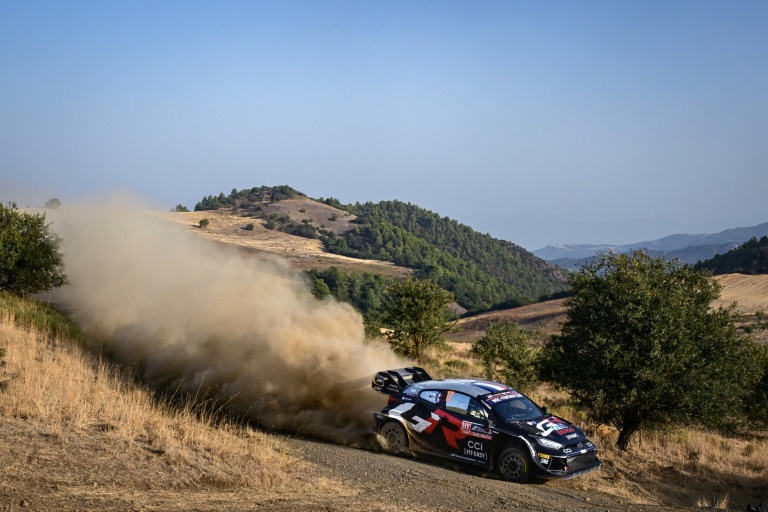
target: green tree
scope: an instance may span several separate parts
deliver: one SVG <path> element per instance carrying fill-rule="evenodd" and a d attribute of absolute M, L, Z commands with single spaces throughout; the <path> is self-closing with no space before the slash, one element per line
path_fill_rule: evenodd
<path fill-rule="evenodd" d="M 57 198 L 50 198 L 45 204 L 45 208 L 55 209 L 60 207 L 61 205 L 61 201 Z"/>
<path fill-rule="evenodd" d="M 522 391 L 530 390 L 537 379 L 537 370 L 536 363 L 537 353 L 529 344 L 529 333 L 521 329 L 518 323 L 513 322 L 505 323 L 492 323 L 481 338 L 475 342 L 470 352 L 482 361 L 485 378 L 506 383 Z"/>
<path fill-rule="evenodd" d="M 387 336 L 394 352 L 421 362 L 426 347 L 443 343 L 442 334 L 450 330 L 446 306 L 453 300 L 453 296 L 431 280 L 415 280 L 410 278 L 393 284 L 386 289 L 387 302 L 384 322 L 393 329 Z"/>
<path fill-rule="evenodd" d="M 19 295 L 33 294 L 59 287 L 67 283 L 61 255 L 59 252 L 60 238 L 49 229 L 50 225 L 45 223 L 45 214 L 29 214 L 18 211 L 15 203 L 9 203 L 6 207 L 0 203 L 0 289 Z"/>
<path fill-rule="evenodd" d="M 760 363 L 758 372 L 760 376 L 760 380 L 757 383 L 746 401 L 746 410 L 747 416 L 750 420 L 764 424 L 768 424 L 768 345 L 760 345 L 758 360 Z"/>
<path fill-rule="evenodd" d="M 199 221 L 199 227 L 203 229 L 206 229 L 209 225 L 209 219 L 205 218 Z"/>
<path fill-rule="evenodd" d="M 676 261 L 668 262 L 661 258 L 653 258 L 642 252 L 615 254 L 609 252 L 598 256 L 570 278 L 572 296 L 566 300 L 567 318 L 560 335 L 553 336 L 544 348 L 541 368 L 545 378 L 568 389 L 577 402 L 586 407 L 597 421 L 613 424 L 619 430 L 618 447 L 625 451 L 633 434 L 641 428 L 673 424 L 697 424 L 713 427 L 722 426 L 733 419 L 742 405 L 742 399 L 753 386 L 758 374 L 755 342 L 738 333 L 734 325 L 735 312 L 733 307 L 712 309 L 711 304 L 720 294 L 720 285 L 709 278 L 710 272 L 696 271 Z"/>
<path fill-rule="evenodd" d="M 174 209 L 170 210 L 173 212 L 189 212 L 189 209 L 185 206 L 181 204 L 177 204 Z"/>

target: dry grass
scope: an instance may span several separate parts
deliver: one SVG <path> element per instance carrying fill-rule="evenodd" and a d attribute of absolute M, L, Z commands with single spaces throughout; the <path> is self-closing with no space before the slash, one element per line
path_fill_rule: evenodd
<path fill-rule="evenodd" d="M 537 402 L 548 406 L 550 412 L 568 419 L 580 425 L 601 450 L 602 470 L 580 479 L 561 483 L 564 487 L 585 486 L 621 497 L 627 503 L 717 508 L 726 509 L 731 506 L 743 510 L 747 503 L 757 503 L 768 495 L 768 432 L 764 428 L 745 435 L 727 437 L 714 433 L 684 428 L 656 431 L 641 431 L 636 434 L 627 452 L 620 452 L 616 446 L 618 432 L 610 426 L 591 424 L 583 411 L 572 404 L 567 394 L 542 384 L 532 396 Z"/>
<path fill-rule="evenodd" d="M 294 268 L 301 271 L 316 269 L 322 270 L 334 266 L 342 270 L 375 273 L 390 277 L 404 277 L 413 273 L 412 269 L 397 266 L 391 262 L 353 258 L 326 252 L 321 241 L 317 239 L 309 239 L 266 228 L 264 219 L 243 217 L 228 210 L 222 210 L 176 213 L 178 212 L 152 212 L 158 217 L 177 224 L 199 236 L 268 256 L 278 256 L 286 260 Z M 304 199 L 282 201 L 273 206 L 282 214 L 290 214 L 291 218 L 297 221 L 303 218 L 315 219 L 317 226 L 323 225 L 320 221 L 321 215 L 310 211 L 316 209 L 328 209 L 340 211 L 313 201 Z M 199 229 L 199 221 L 204 218 L 210 219 L 207 229 Z M 348 218 L 341 215 L 337 223 L 348 223 Z M 254 224 L 254 228 L 251 232 L 244 228 L 250 223 Z M 325 226 L 331 230 L 343 232 L 341 228 L 335 229 L 331 226 Z M 298 209 L 305 209 L 307 213 L 300 213 Z"/>
<path fill-rule="evenodd" d="M 729 502 L 730 498 L 728 494 L 726 494 L 719 498 L 715 497 L 710 498 L 708 497 L 702 497 L 697 500 L 697 506 L 701 508 L 710 508 L 720 510 L 727 510 L 729 507 Z"/>
<path fill-rule="evenodd" d="M 18 326 L 13 315 L 4 310 L 0 315 L 0 346 L 7 350 L 0 373 L 0 429 L 4 447 L 0 452 L 0 487 L 32 485 L 41 489 L 79 488 L 84 485 L 125 489 L 221 489 L 242 488 L 268 490 L 291 485 L 302 462 L 285 452 L 280 442 L 272 436 L 221 420 L 190 402 L 182 407 L 155 401 L 151 393 L 135 384 L 106 363 L 98 360 L 69 340 L 53 337 L 32 327 Z"/>

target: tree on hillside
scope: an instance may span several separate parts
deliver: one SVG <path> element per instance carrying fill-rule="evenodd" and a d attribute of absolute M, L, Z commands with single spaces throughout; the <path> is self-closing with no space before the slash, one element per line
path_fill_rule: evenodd
<path fill-rule="evenodd" d="M 18 211 L 15 203 L 9 203 L 6 207 L 0 203 L 0 290 L 5 290 L 18 295 L 25 295 L 37 293 L 59 287 L 67 283 L 61 255 L 59 251 L 60 239 L 55 233 L 51 232 L 43 214 L 29 214 Z"/>
<path fill-rule="evenodd" d="M 506 383 L 522 391 L 527 391 L 537 379 L 536 358 L 536 351 L 529 346 L 529 333 L 521 329 L 519 324 L 515 322 L 492 323 L 481 338 L 475 342 L 470 352 L 483 362 L 484 375 L 487 379 Z"/>
<path fill-rule="evenodd" d="M 661 258 L 653 258 L 641 251 L 628 254 L 603 253 L 570 277 L 572 296 L 566 300 L 567 318 L 560 335 L 553 336 L 543 349 L 542 373 L 545 378 L 570 390 L 577 402 L 586 407 L 597 421 L 613 424 L 619 431 L 618 447 L 624 451 L 637 429 L 676 423 L 718 427 L 729 423 L 742 406 L 742 399 L 754 386 L 759 374 L 755 342 L 738 333 L 733 322 L 736 314 L 733 308 L 711 309 L 711 304 L 720 294 L 720 285 L 709 278 L 709 272 L 696 271 L 676 261 L 668 262 Z"/>
<path fill-rule="evenodd" d="M 759 351 L 759 356 L 758 358 L 760 370 L 758 371 L 760 378 L 746 401 L 746 410 L 747 416 L 750 420 L 764 424 L 768 424 L 768 345 L 761 345 Z"/>
<path fill-rule="evenodd" d="M 393 329 L 388 335 L 388 339 L 395 352 L 413 360 L 421 361 L 426 348 L 443 342 L 442 334 L 450 329 L 446 307 L 453 299 L 452 294 L 444 290 L 431 280 L 416 280 L 410 278 L 397 282 L 388 287 L 386 294 L 388 301 L 384 318 L 385 323 Z"/>
<path fill-rule="evenodd" d="M 205 218 L 199 221 L 199 227 L 206 230 L 209 225 L 209 219 Z"/>
<path fill-rule="evenodd" d="M 699 262 L 695 265 L 694 269 L 709 269 L 716 275 L 731 273 L 754 274 L 764 274 L 768 273 L 768 237 L 764 236 L 761 238 L 753 237 L 738 247 L 731 250 L 724 254 L 718 254 L 708 260 Z"/>
<path fill-rule="evenodd" d="M 45 204 L 45 208 L 49 208 L 52 209 L 59 208 L 61 205 L 61 201 L 57 198 L 50 198 Z"/>

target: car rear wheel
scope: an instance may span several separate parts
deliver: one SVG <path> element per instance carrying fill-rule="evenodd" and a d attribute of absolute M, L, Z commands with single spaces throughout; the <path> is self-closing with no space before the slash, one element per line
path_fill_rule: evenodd
<path fill-rule="evenodd" d="M 408 448 L 408 441 L 407 434 L 403 426 L 399 422 L 391 421 L 386 423 L 380 431 L 381 435 L 384 439 L 386 446 L 385 445 L 386 450 L 392 453 L 403 453 Z"/>
<path fill-rule="evenodd" d="M 497 462 L 498 470 L 503 479 L 513 482 L 520 483 L 526 482 L 530 475 L 530 461 L 528 455 L 522 450 L 516 447 L 511 447 L 504 450 L 499 456 Z"/>

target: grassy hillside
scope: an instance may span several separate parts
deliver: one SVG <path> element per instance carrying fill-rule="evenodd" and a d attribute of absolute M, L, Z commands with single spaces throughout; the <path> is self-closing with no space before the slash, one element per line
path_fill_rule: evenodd
<path fill-rule="evenodd" d="M 146 508 L 151 490 L 157 497 L 175 493 L 188 504 L 186 508 L 219 509 L 227 500 L 243 501 L 244 493 L 257 491 L 266 493 L 295 486 L 304 464 L 286 452 L 276 437 L 219 419 L 194 403 L 173 405 L 160 401 L 115 368 L 82 348 L 85 337 L 67 320 L 45 305 L 1 294 L 0 299 L 0 347 L 6 352 L 0 367 L 0 433 L 3 448 L 0 452 L 0 502 L 17 504 L 25 502 L 35 510 Z M 235 490 L 241 495 L 220 496 L 218 505 L 208 493 Z"/>
<path fill-rule="evenodd" d="M 458 304 L 471 311 L 479 311 L 494 307 L 527 304 L 563 290 L 565 286 L 564 277 L 553 267 L 516 245 L 478 233 L 469 227 L 413 205 L 395 201 L 349 205 L 343 205 L 336 199 L 320 200 L 308 207 L 304 194 L 286 186 L 276 187 L 260 187 L 203 198 L 195 207 L 196 211 L 219 211 L 223 208 L 238 215 L 261 220 L 265 228 L 311 239 L 320 238 L 328 253 L 365 260 L 379 260 L 415 270 L 421 275 L 430 278 L 453 293 Z M 291 201 L 305 205 L 296 211 Z"/>
<path fill-rule="evenodd" d="M 448 339 L 455 342 L 471 342 L 482 336 L 490 324 L 496 322 L 519 322 L 523 328 L 534 332 L 539 340 L 545 340 L 549 335 L 560 332 L 560 326 L 566 319 L 566 309 L 561 298 L 520 307 L 487 312 L 463 318 L 457 322 L 457 330 L 448 335 Z M 741 316 L 738 325 L 743 331 L 747 332 L 760 343 L 768 343 L 768 275 L 754 275 L 731 274 L 715 277 L 722 287 L 721 296 L 714 306 L 728 307 L 734 302 Z"/>

